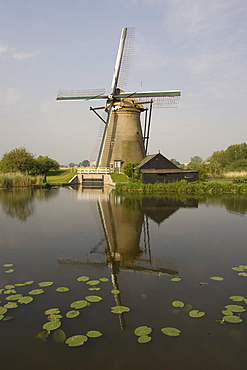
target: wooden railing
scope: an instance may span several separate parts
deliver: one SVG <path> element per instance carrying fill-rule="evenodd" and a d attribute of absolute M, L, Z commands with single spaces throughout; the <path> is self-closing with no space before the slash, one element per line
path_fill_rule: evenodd
<path fill-rule="evenodd" d="M 78 174 L 108 174 L 110 172 L 109 169 L 110 168 L 93 168 L 87 167 L 85 168 L 78 168 L 77 171 Z"/>

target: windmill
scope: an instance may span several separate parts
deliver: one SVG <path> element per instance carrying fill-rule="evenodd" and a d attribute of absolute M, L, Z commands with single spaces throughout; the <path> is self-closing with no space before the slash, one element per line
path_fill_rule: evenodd
<path fill-rule="evenodd" d="M 106 167 L 115 172 L 120 172 L 123 164 L 130 162 L 139 162 L 145 157 L 147 152 L 150 133 L 151 116 L 153 107 L 177 107 L 178 102 L 181 92 L 177 90 L 175 91 L 157 91 L 135 92 L 124 92 L 121 88 L 127 84 L 127 81 L 133 47 L 135 28 L 123 28 L 121 34 L 119 46 L 114 70 L 110 95 L 106 95 L 104 89 L 94 90 L 67 90 L 59 89 L 57 99 L 58 101 L 65 100 L 106 100 L 106 104 L 102 107 L 90 108 L 101 120 L 104 124 L 97 155 L 96 167 Z M 107 114 L 106 119 L 102 118 L 97 111 L 103 108 Z M 145 122 L 142 130 L 140 116 L 141 112 L 145 112 Z"/>

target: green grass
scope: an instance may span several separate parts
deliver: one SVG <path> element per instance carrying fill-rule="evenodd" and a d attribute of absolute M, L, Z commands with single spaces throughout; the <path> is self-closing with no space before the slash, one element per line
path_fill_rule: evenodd
<path fill-rule="evenodd" d="M 77 176 L 77 172 L 73 172 L 69 169 L 70 170 L 64 170 L 50 171 L 46 177 L 46 182 L 50 184 L 57 184 L 66 183 L 70 181 L 76 174 Z"/>
<path fill-rule="evenodd" d="M 19 173 L 1 173 L 0 176 L 0 188 L 6 188 L 4 189 L 11 188 L 31 187 L 33 184 L 37 184 L 41 182 L 39 177 L 33 177 Z"/>
<path fill-rule="evenodd" d="M 129 182 L 129 178 L 124 174 L 118 173 L 111 173 L 110 175 L 111 177 L 113 182 L 116 183 L 127 183 Z"/>
<path fill-rule="evenodd" d="M 116 184 L 116 191 L 120 193 L 129 192 L 154 193 L 172 193 L 195 194 L 247 194 L 247 184 L 243 183 L 239 184 L 223 182 L 212 182 L 214 181 L 191 183 L 187 183 L 184 179 L 182 181 L 164 184 L 165 183 L 148 184 L 144 184 L 141 182 L 131 182 L 123 184 L 119 183 Z"/>

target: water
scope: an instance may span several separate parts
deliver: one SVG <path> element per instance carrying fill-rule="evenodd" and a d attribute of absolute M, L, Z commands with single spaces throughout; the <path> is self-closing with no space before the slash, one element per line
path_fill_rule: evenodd
<path fill-rule="evenodd" d="M 243 321 L 238 324 L 220 323 L 224 306 L 230 304 L 239 304 L 247 308 L 246 302 L 232 302 L 228 296 L 239 295 L 247 298 L 246 277 L 240 276 L 231 267 L 247 264 L 246 245 L 246 226 L 247 202 L 246 197 L 197 198 L 179 197 L 144 198 L 131 196 L 121 197 L 99 191 L 84 191 L 72 189 L 54 189 L 50 191 L 32 190 L 0 191 L 0 257 L 0 289 L 8 285 L 34 280 L 33 284 L 15 288 L 17 292 L 27 296 L 31 289 L 39 288 L 38 283 L 51 280 L 54 284 L 44 288 L 44 294 L 34 296 L 30 304 L 19 304 L 18 308 L 9 309 L 5 316 L 12 316 L 12 320 L 0 322 L 1 364 L 3 368 L 32 370 L 45 368 L 54 370 L 90 368 L 95 369 L 190 369 L 233 369 L 245 364 L 247 357 L 247 312 L 238 314 Z M 81 347 L 71 348 L 64 343 L 55 343 L 51 332 L 45 343 L 35 337 L 43 331 L 42 327 L 47 320 L 44 311 L 57 306 L 63 315 L 61 328 L 68 337 L 78 334 L 85 334 L 90 330 L 100 330 L 103 334 L 100 338 L 90 339 Z M 78 317 L 71 319 L 65 317 L 73 301 L 83 299 L 89 295 L 98 295 L 102 297 L 102 301 L 81 309 Z M 151 340 L 148 344 L 139 344 L 133 330 L 142 324 L 152 327 Z M 84 274 L 92 279 L 109 278 L 109 282 L 101 282 L 99 291 L 88 291 L 89 285 L 76 279 Z M 169 337 L 160 332 L 163 327 L 176 327 L 183 333 L 178 337 Z M 130 307 L 130 312 L 119 315 L 111 313 L 111 306 L 122 305 Z M 203 318 L 191 318 L 187 312 L 193 308 L 207 313 Z M 174 308 L 171 304 L 175 299 L 185 302 L 185 307 L 181 309 Z M 69 287 L 69 292 L 59 293 L 55 289 L 62 286 Z M 14 273 L 5 273 L 9 268 L 2 265 L 8 263 L 13 264 Z M 7 303 L 5 292 L 0 295 L 1 307 Z M 223 277 L 224 281 L 212 281 L 211 276 Z M 121 290 L 116 297 L 111 292 L 112 288 Z M 175 277 L 180 277 L 182 281 L 171 281 Z"/>

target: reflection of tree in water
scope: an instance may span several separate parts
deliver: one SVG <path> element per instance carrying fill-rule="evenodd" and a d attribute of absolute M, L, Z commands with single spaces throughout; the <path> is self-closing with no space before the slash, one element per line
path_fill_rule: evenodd
<path fill-rule="evenodd" d="M 212 205 L 211 204 L 224 206 L 230 214 L 231 213 L 241 215 L 245 215 L 247 212 L 247 197 L 242 195 L 234 196 L 229 196 L 225 195 L 227 196 L 222 196 L 219 198 L 214 197 L 210 198 L 205 198 L 204 200 L 200 200 L 201 203 L 206 203 L 204 204 Z"/>
<path fill-rule="evenodd" d="M 0 190 L 0 202 L 2 205 L 2 210 L 9 216 L 13 218 L 15 217 L 22 221 L 26 221 L 28 217 L 32 216 L 35 210 L 34 199 L 47 200 L 59 193 L 55 190 L 29 189 L 13 189 L 9 190 Z"/>

